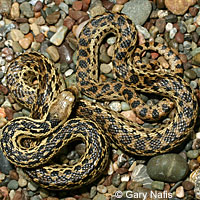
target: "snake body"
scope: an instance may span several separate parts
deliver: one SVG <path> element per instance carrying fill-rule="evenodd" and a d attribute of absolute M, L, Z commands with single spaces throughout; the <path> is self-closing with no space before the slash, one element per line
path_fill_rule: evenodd
<path fill-rule="evenodd" d="M 183 71 L 180 59 L 164 44 L 148 43 L 139 46 L 134 50 L 137 37 L 136 30 L 130 19 L 121 14 L 106 13 L 105 15 L 93 18 L 83 29 L 78 42 L 77 73 L 77 79 L 78 89 L 84 94 L 98 100 L 126 100 L 139 117 L 146 120 L 155 121 L 167 115 L 174 106 L 176 111 L 171 121 L 157 128 L 147 129 L 126 119 L 120 114 L 107 109 L 99 103 L 93 103 L 87 100 L 78 100 L 74 108 L 75 92 L 63 89 L 59 74 L 48 59 L 37 53 L 24 53 L 11 62 L 7 75 L 8 87 L 18 102 L 31 109 L 31 117 L 20 117 L 11 121 L 4 127 L 1 137 L 1 147 L 8 160 L 18 166 L 23 167 L 25 171 L 31 178 L 42 186 L 51 189 L 72 189 L 94 181 L 105 168 L 108 160 L 108 144 L 106 136 L 120 148 L 132 154 L 143 156 L 150 156 L 169 151 L 181 143 L 192 131 L 196 120 L 198 105 L 194 93 L 187 82 L 181 77 Z M 108 33 L 114 33 L 117 37 L 113 59 L 113 65 L 117 78 L 111 82 L 98 82 L 98 50 L 102 41 Z M 60 149 L 71 141 L 79 138 L 86 143 L 86 152 L 75 166 L 52 164 L 47 163 Z M 141 54 L 147 49 L 156 50 L 168 60 L 171 66 L 171 72 L 160 73 L 151 71 L 152 66 L 141 62 Z M 149 107 L 140 100 L 135 91 L 158 94 L 164 97 L 157 105 Z M 72 108 L 80 118 L 66 120 L 70 115 Z M 31 74 L 35 75 L 38 83 L 33 85 L 33 79 L 28 78 Z M 24 141 L 28 141 L 28 145 L 24 147 Z M 64 112 L 55 112 L 59 110 Z"/>

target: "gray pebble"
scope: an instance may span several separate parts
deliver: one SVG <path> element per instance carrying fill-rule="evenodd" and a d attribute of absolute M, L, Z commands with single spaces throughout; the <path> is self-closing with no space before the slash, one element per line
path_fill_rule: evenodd
<path fill-rule="evenodd" d="M 163 191 L 164 189 L 164 182 L 158 181 L 153 181 L 151 185 L 152 187 L 152 189 L 159 190 Z"/>
<path fill-rule="evenodd" d="M 1 150 L 0 151 L 0 171 L 5 174 L 8 175 L 10 170 L 14 169 L 13 168 L 11 164 L 6 158 Z"/>
<path fill-rule="evenodd" d="M 191 159 L 194 159 L 198 157 L 199 155 L 199 150 L 189 150 L 187 153 L 187 157 Z"/>
<path fill-rule="evenodd" d="M 23 115 L 23 113 L 21 112 L 17 112 L 13 114 L 13 118 L 16 118 L 24 116 Z"/>
<path fill-rule="evenodd" d="M 98 185 L 97 187 L 97 191 L 100 193 L 105 194 L 107 192 L 107 188 L 103 185 Z"/>
<path fill-rule="evenodd" d="M 192 44 L 190 43 L 192 42 L 186 41 L 183 42 L 183 47 L 186 49 L 190 49 Z"/>
<path fill-rule="evenodd" d="M 191 80 L 190 85 L 193 89 L 196 89 L 198 84 L 197 85 L 197 81 L 192 81 Z"/>
<path fill-rule="evenodd" d="M 65 12 L 67 15 L 68 13 L 68 9 L 69 9 L 68 5 L 62 2 L 59 4 L 59 8 Z"/>
<path fill-rule="evenodd" d="M 22 2 L 24 3 L 20 4 L 20 9 L 22 13 L 22 14 L 29 18 L 33 17 L 34 15 L 34 13 L 31 7 L 31 4 L 28 2 Z"/>
<path fill-rule="evenodd" d="M 34 192 L 35 190 L 36 192 L 39 186 L 35 183 L 33 182 L 29 182 L 28 185 L 28 189 Z"/>
<path fill-rule="evenodd" d="M 97 187 L 96 186 L 92 186 L 90 190 L 90 198 L 92 198 L 96 195 L 97 191 Z"/>
<path fill-rule="evenodd" d="M 121 178 L 120 174 L 116 173 L 115 173 L 112 178 L 112 184 L 117 187 L 118 187 L 121 182 Z"/>
<path fill-rule="evenodd" d="M 130 110 L 131 109 L 128 103 L 124 102 L 121 102 L 121 109 L 124 111 Z"/>
<path fill-rule="evenodd" d="M 26 109 L 23 108 L 22 111 L 23 115 L 26 116 L 30 116 L 30 111 Z"/>
<path fill-rule="evenodd" d="M 21 23 L 19 27 L 21 31 L 23 34 L 27 34 L 29 32 L 30 28 L 28 23 Z"/>
<path fill-rule="evenodd" d="M 176 182 L 181 180 L 185 178 L 185 177 L 188 173 L 189 169 L 188 165 L 185 159 L 183 159 L 180 155 L 176 154 L 166 154 L 162 155 L 156 156 L 150 159 L 147 165 L 147 172 L 152 179 L 154 180 L 168 182 Z"/>
<path fill-rule="evenodd" d="M 16 180 L 13 180 L 9 181 L 9 182 L 7 186 L 10 190 L 16 190 L 19 186 L 17 181 Z"/>
<path fill-rule="evenodd" d="M 111 45 L 115 44 L 116 40 L 116 37 L 111 37 L 107 39 L 107 43 L 110 45 Z"/>
<path fill-rule="evenodd" d="M 151 8 L 151 3 L 147 0 L 131 0 L 124 4 L 124 6 L 121 12 L 124 14 L 125 14 L 133 21 L 135 25 L 143 25 L 145 23 L 151 12 L 152 6 Z"/>
<path fill-rule="evenodd" d="M 140 25 L 136 25 L 137 30 L 141 33 L 142 33 L 145 39 L 149 39 L 150 38 L 150 34 L 146 28 Z"/>
<path fill-rule="evenodd" d="M 196 72 L 190 69 L 189 69 L 185 71 L 184 74 L 186 76 L 190 79 L 193 80 L 197 77 L 197 74 L 195 73 Z"/>

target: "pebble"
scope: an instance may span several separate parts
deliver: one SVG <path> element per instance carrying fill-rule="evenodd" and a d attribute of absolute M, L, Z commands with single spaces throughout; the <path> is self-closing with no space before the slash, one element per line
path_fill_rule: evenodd
<path fill-rule="evenodd" d="M 18 2 L 14 2 L 12 5 L 11 10 L 10 12 L 11 16 L 12 19 L 16 19 L 19 18 L 20 14 L 19 3 Z"/>
<path fill-rule="evenodd" d="M 115 13 L 121 12 L 121 10 L 122 10 L 124 6 L 123 5 L 115 4 L 112 9 L 112 12 Z"/>
<path fill-rule="evenodd" d="M 151 8 L 151 3 L 147 0 L 132 0 L 124 4 L 124 6 L 121 12 L 124 14 L 125 14 L 133 21 L 135 25 L 143 25 L 145 23 L 151 12 L 152 6 Z"/>
<path fill-rule="evenodd" d="M 97 191 L 102 194 L 103 194 L 107 192 L 107 188 L 106 187 L 102 185 L 98 185 L 97 187 Z"/>
<path fill-rule="evenodd" d="M 11 0 L 0 0 L 0 14 L 3 14 L 8 15 L 10 11 L 11 7 L 11 2 L 12 4 Z"/>
<path fill-rule="evenodd" d="M 43 6 L 42 2 L 38 0 L 34 6 L 34 10 L 35 12 L 39 12 L 43 7 Z"/>
<path fill-rule="evenodd" d="M 112 178 L 112 185 L 116 186 L 117 188 L 121 182 L 121 178 L 120 174 L 116 173 L 115 173 Z"/>
<path fill-rule="evenodd" d="M 185 13 L 188 9 L 188 8 L 196 3 L 196 0 L 165 0 L 165 5 L 169 11 L 171 11 L 173 14 L 177 15 L 181 15 L 185 14 Z"/>
<path fill-rule="evenodd" d="M 3 181 L 6 177 L 6 176 L 4 173 L 0 173 L 0 181 Z"/>
<path fill-rule="evenodd" d="M 19 42 L 20 46 L 24 49 L 28 49 L 30 46 L 32 42 L 31 41 L 29 38 L 23 38 L 19 40 Z"/>
<path fill-rule="evenodd" d="M 137 30 L 141 33 L 142 33 L 145 39 L 149 39 L 150 38 L 150 34 L 146 28 L 140 25 L 136 25 Z"/>
<path fill-rule="evenodd" d="M 59 27 L 56 33 L 50 38 L 50 42 L 57 46 L 61 45 L 65 37 L 66 33 L 68 29 L 66 26 L 62 26 L 60 27 Z"/>
<path fill-rule="evenodd" d="M 70 76 L 70 74 L 71 76 L 74 71 L 73 69 L 69 69 L 64 73 L 66 77 Z"/>
<path fill-rule="evenodd" d="M 19 41 L 19 40 L 24 38 L 24 35 L 20 30 L 16 29 L 12 29 L 10 33 L 10 35 L 13 41 Z"/>
<path fill-rule="evenodd" d="M 184 196 L 184 190 L 183 186 L 179 186 L 178 188 L 177 186 L 176 192 L 176 196 L 179 198 L 183 198 Z"/>
<path fill-rule="evenodd" d="M 173 39 L 175 36 L 177 32 L 177 29 L 176 28 L 172 28 L 170 31 L 169 36 L 170 39 Z"/>
<path fill-rule="evenodd" d="M 59 4 L 59 8 L 65 12 L 67 15 L 68 13 L 69 8 L 68 5 L 62 2 Z"/>
<path fill-rule="evenodd" d="M 22 192 L 20 191 L 16 191 L 14 195 L 12 200 L 19 200 L 23 199 Z"/>
<path fill-rule="evenodd" d="M 28 2 L 24 2 L 20 4 L 20 10 L 23 15 L 29 18 L 30 18 L 34 16 L 34 13 L 31 7 L 31 4 Z"/>
<path fill-rule="evenodd" d="M 191 159 L 194 159 L 198 157 L 199 155 L 199 151 L 197 150 L 191 150 L 187 152 L 187 157 Z"/>
<path fill-rule="evenodd" d="M 16 180 L 13 180 L 9 181 L 9 182 L 7 186 L 10 190 L 16 190 L 19 186 L 17 181 Z"/>
<path fill-rule="evenodd" d="M 18 183 L 20 187 L 24 187 L 27 186 L 28 183 L 26 179 L 20 177 L 18 180 Z"/>
<path fill-rule="evenodd" d="M 39 27 L 36 23 L 32 23 L 31 25 L 30 23 L 30 28 L 33 32 L 34 35 L 36 35 L 40 34 L 40 31 Z"/>
<path fill-rule="evenodd" d="M 162 155 L 156 156 L 150 159 L 147 165 L 147 172 L 152 179 L 154 180 L 168 182 L 177 182 L 181 180 L 187 175 L 189 168 L 187 163 L 180 155 L 176 154 L 166 154 Z"/>
<path fill-rule="evenodd" d="M 106 196 L 102 194 L 98 194 L 92 199 L 95 200 L 107 200 Z"/>
<path fill-rule="evenodd" d="M 57 11 L 53 12 L 53 13 L 48 15 L 46 18 L 46 22 L 50 24 L 54 24 L 58 22 L 58 20 L 60 17 L 60 12 L 58 11 Z"/>
<path fill-rule="evenodd" d="M 188 191 L 193 189 L 194 188 L 194 184 L 192 182 L 188 181 L 183 181 L 182 185 L 184 189 Z"/>
<path fill-rule="evenodd" d="M 130 110 L 130 108 L 129 104 L 125 102 L 121 102 L 121 109 L 124 111 Z"/>
<path fill-rule="evenodd" d="M 172 30 L 173 26 L 173 24 L 171 23 L 167 23 L 165 27 L 166 31 L 168 32 Z"/>
<path fill-rule="evenodd" d="M 159 33 L 163 33 L 165 29 L 166 23 L 165 19 L 164 18 L 160 18 L 156 20 L 156 24 L 155 24 L 159 31 Z"/>
<path fill-rule="evenodd" d="M 185 71 L 184 70 L 184 75 L 188 77 L 189 79 L 194 80 L 197 76 L 197 75 L 194 70 L 189 69 Z"/>
<path fill-rule="evenodd" d="M 162 190 L 160 191 L 164 190 L 164 187 L 165 183 L 160 181 L 153 181 L 151 185 L 152 187 L 152 189 L 158 190 Z"/>
<path fill-rule="evenodd" d="M 90 190 L 90 198 L 92 198 L 96 195 L 97 191 L 97 187 L 96 186 L 92 186 Z"/>
<path fill-rule="evenodd" d="M 18 26 L 20 27 L 20 31 L 24 34 L 27 34 L 29 32 L 30 28 L 28 23 L 22 23 Z"/>
<path fill-rule="evenodd" d="M 142 185 L 146 187 L 151 187 L 151 185 L 153 181 L 149 176 L 147 173 L 147 167 L 145 165 L 141 164 L 140 164 L 136 166 L 135 167 L 132 172 L 131 176 L 131 180 L 135 182 L 136 182 L 144 184 Z"/>
<path fill-rule="evenodd" d="M 184 34 L 179 31 L 179 32 L 176 33 L 175 38 L 176 42 L 180 44 L 182 44 L 184 41 Z"/>
<path fill-rule="evenodd" d="M 34 192 L 35 191 L 37 191 L 38 187 L 38 185 L 37 184 L 32 182 L 28 182 L 28 189 Z"/>
<path fill-rule="evenodd" d="M 107 74 L 111 72 L 112 70 L 112 63 L 110 64 L 106 64 L 102 63 L 100 66 L 100 71 L 103 73 Z"/>
<path fill-rule="evenodd" d="M 57 49 L 55 46 L 49 46 L 46 50 L 46 51 L 50 56 L 51 58 L 54 62 L 58 61 L 60 57 Z"/>
<path fill-rule="evenodd" d="M 111 109 L 112 110 L 118 112 L 122 111 L 121 110 L 121 103 L 118 101 L 112 101 L 109 105 L 109 106 Z"/>
<path fill-rule="evenodd" d="M 116 40 L 116 37 L 110 37 L 107 39 L 107 43 L 110 45 L 111 45 L 115 44 Z"/>

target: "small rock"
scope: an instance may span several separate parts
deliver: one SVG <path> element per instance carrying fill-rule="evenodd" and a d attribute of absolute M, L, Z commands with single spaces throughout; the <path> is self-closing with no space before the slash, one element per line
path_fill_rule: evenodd
<path fill-rule="evenodd" d="M 68 30 L 66 26 L 63 26 L 59 27 L 56 33 L 51 37 L 50 42 L 57 46 L 61 45 L 61 44 L 63 41 L 67 31 Z"/>
<path fill-rule="evenodd" d="M 98 15 L 103 15 L 105 12 L 105 8 L 103 6 L 99 5 L 95 6 L 90 9 L 90 13 L 91 17 L 94 17 Z"/>
<path fill-rule="evenodd" d="M 68 16 L 64 19 L 63 25 L 66 26 L 70 31 L 75 23 L 75 20 Z"/>
<path fill-rule="evenodd" d="M 176 42 L 180 44 L 182 44 L 184 41 L 184 34 L 179 31 L 179 32 L 176 33 L 175 38 Z"/>
<path fill-rule="evenodd" d="M 58 61 L 60 57 L 57 49 L 55 46 L 49 46 L 46 50 L 46 51 L 50 56 L 51 58 L 54 62 Z"/>
<path fill-rule="evenodd" d="M 12 1 L 10 0 L 0 0 L 0 14 L 3 14 L 8 15 L 10 12 Z"/>
<path fill-rule="evenodd" d="M 185 76 L 187 76 L 189 79 L 194 80 L 197 76 L 197 74 L 195 73 L 196 72 L 190 69 L 189 69 L 184 72 Z"/>
<path fill-rule="evenodd" d="M 190 6 L 189 11 L 191 15 L 191 16 L 195 17 L 197 14 L 199 10 L 197 7 L 191 7 Z"/>
<path fill-rule="evenodd" d="M 9 173 L 11 179 L 16 180 L 20 179 L 19 178 L 19 175 L 18 174 L 15 170 L 11 170 Z"/>
<path fill-rule="evenodd" d="M 111 109 L 112 110 L 118 112 L 122 111 L 121 110 L 121 105 L 119 101 L 112 101 L 109 105 L 109 106 Z"/>
<path fill-rule="evenodd" d="M 199 155 L 199 151 L 197 150 L 189 150 L 187 153 L 187 157 L 191 159 L 194 159 L 198 157 Z"/>
<path fill-rule="evenodd" d="M 165 183 L 160 181 L 153 181 L 151 185 L 152 187 L 152 189 L 159 190 L 163 191 L 164 189 L 164 187 Z"/>
<path fill-rule="evenodd" d="M 165 5 L 169 11 L 170 10 L 173 14 L 178 15 L 183 15 L 188 9 L 188 8 L 196 3 L 196 0 L 165 0 Z"/>
<path fill-rule="evenodd" d="M 20 30 L 23 34 L 27 34 L 28 33 L 30 29 L 29 28 L 29 24 L 27 23 L 21 23 L 20 26 Z"/>
<path fill-rule="evenodd" d="M 3 173 L 8 175 L 10 170 L 12 170 L 13 167 L 12 166 L 3 154 L 1 150 L 0 153 L 0 163 L 1 163 L 0 167 L 0 171 Z"/>
<path fill-rule="evenodd" d="M 30 2 L 24 2 L 20 4 L 20 10 L 23 15 L 29 18 L 33 17 L 34 15 L 34 13 L 32 9 L 30 4 L 28 3 Z"/>
<path fill-rule="evenodd" d="M 173 28 L 173 24 L 171 23 L 167 23 L 165 27 L 166 31 L 168 32 Z"/>
<path fill-rule="evenodd" d="M 13 180 L 9 181 L 9 182 L 7 186 L 10 190 L 16 190 L 19 186 L 17 181 L 16 180 Z"/>
<path fill-rule="evenodd" d="M 97 189 L 97 187 L 96 186 L 92 186 L 90 190 L 90 198 L 92 198 L 96 195 Z"/>
<path fill-rule="evenodd" d="M 181 180 L 187 175 L 189 168 L 187 163 L 180 155 L 176 154 L 164 154 L 166 155 L 162 155 L 156 156 L 150 159 L 147 165 L 147 171 L 150 177 L 155 180 L 169 182 L 177 182 Z"/>
<path fill-rule="evenodd" d="M 145 39 L 149 39 L 150 38 L 150 34 L 146 28 L 141 26 L 142 25 L 136 25 L 137 30 L 141 33 L 142 33 Z"/>
<path fill-rule="evenodd" d="M 69 10 L 69 9 L 68 5 L 63 2 L 62 1 L 59 5 L 59 8 L 67 14 L 68 14 Z"/>
<path fill-rule="evenodd" d="M 130 108 L 129 104 L 125 102 L 121 102 L 121 107 L 123 111 L 131 110 L 130 109 Z"/>
<path fill-rule="evenodd" d="M 100 71 L 103 73 L 107 74 L 111 72 L 112 70 L 112 63 L 110 64 L 106 64 L 102 63 L 100 66 Z"/>
<path fill-rule="evenodd" d="M 193 189 L 194 188 L 194 184 L 192 182 L 188 181 L 183 181 L 182 185 L 184 189 L 188 191 Z"/>
<path fill-rule="evenodd" d="M 36 184 L 32 182 L 29 182 L 28 185 L 28 189 L 29 189 L 34 192 L 35 190 L 36 192 L 39 186 Z"/>
<path fill-rule="evenodd" d="M 115 13 L 121 12 L 121 11 L 124 6 L 122 5 L 115 4 L 112 9 L 112 12 Z"/>
<path fill-rule="evenodd" d="M 143 25 L 145 23 L 151 12 L 151 3 L 147 0 L 132 0 L 124 4 L 124 7 L 121 12 L 124 14 L 125 14 L 133 21 L 135 25 Z"/>
<path fill-rule="evenodd" d="M 102 194 L 98 194 L 92 199 L 95 200 L 107 200 L 106 196 Z"/>
<path fill-rule="evenodd" d="M 31 41 L 29 38 L 23 38 L 19 40 L 19 42 L 20 46 L 24 49 L 28 49 L 30 46 L 32 42 Z"/>
<path fill-rule="evenodd" d="M 11 18 L 14 19 L 15 19 L 19 18 L 20 14 L 19 3 L 18 2 L 14 2 L 12 5 L 11 9 L 11 13 L 9 14 L 11 14 Z"/>
<path fill-rule="evenodd" d="M 4 173 L 0 173 L 0 181 L 3 181 L 6 177 L 6 176 Z"/>
<path fill-rule="evenodd" d="M 27 186 L 27 182 L 28 183 L 26 179 L 22 178 L 19 178 L 18 183 L 20 187 L 24 187 Z"/>
<path fill-rule="evenodd" d="M 163 33 L 165 29 L 166 23 L 165 19 L 164 18 L 160 18 L 156 20 L 156 27 L 158 28 L 159 32 L 159 33 Z"/>
<path fill-rule="evenodd" d="M 19 40 L 24 38 L 24 35 L 20 30 L 16 29 L 12 29 L 10 33 L 10 35 L 13 41 L 19 41 Z"/>
<path fill-rule="evenodd" d="M 35 36 L 35 38 L 36 42 L 41 43 L 45 40 L 45 38 L 44 34 L 41 33 Z"/>
<path fill-rule="evenodd" d="M 112 185 L 116 186 L 117 188 L 121 182 L 121 178 L 120 174 L 116 173 L 115 173 L 112 178 Z"/>
<path fill-rule="evenodd" d="M 184 196 L 184 190 L 183 186 L 179 186 L 176 190 L 176 196 L 179 198 L 183 198 Z"/>
<path fill-rule="evenodd" d="M 43 7 L 43 6 L 42 2 L 38 0 L 35 5 L 34 8 L 34 10 L 35 12 L 39 12 Z"/>
<path fill-rule="evenodd" d="M 57 22 L 60 17 L 60 13 L 61 12 L 57 11 L 55 12 L 54 12 L 46 17 L 46 21 L 50 24 L 54 24 L 57 23 Z"/>
<path fill-rule="evenodd" d="M 68 69 L 65 73 L 66 78 L 67 77 L 71 75 L 73 75 L 71 74 L 75 71 L 72 69 Z"/>
<path fill-rule="evenodd" d="M 80 11 L 81 10 L 83 5 L 82 1 L 74 1 L 72 5 L 72 8 L 75 10 L 79 10 Z"/>
<path fill-rule="evenodd" d="M 173 39 L 175 36 L 177 32 L 177 29 L 176 28 L 172 28 L 170 31 L 169 36 L 170 39 Z"/>
<path fill-rule="evenodd" d="M 22 200 L 23 199 L 22 192 L 20 191 L 16 191 L 13 198 L 11 199 L 14 200 Z"/>
<path fill-rule="evenodd" d="M 189 161 L 189 168 L 192 172 L 193 171 L 199 167 L 199 164 L 197 160 L 192 159 L 192 160 Z"/>
<path fill-rule="evenodd" d="M 106 187 L 102 185 L 98 185 L 97 187 L 97 191 L 102 194 L 105 194 L 107 192 L 107 188 Z"/>
<path fill-rule="evenodd" d="M 36 23 L 32 23 L 31 25 L 30 23 L 30 28 L 33 32 L 35 36 L 36 35 L 40 34 L 40 30 L 37 24 Z"/>
<path fill-rule="evenodd" d="M 75 20 L 77 20 L 87 15 L 88 17 L 88 14 L 87 13 L 83 11 L 79 11 L 69 10 L 69 17 L 70 17 Z"/>

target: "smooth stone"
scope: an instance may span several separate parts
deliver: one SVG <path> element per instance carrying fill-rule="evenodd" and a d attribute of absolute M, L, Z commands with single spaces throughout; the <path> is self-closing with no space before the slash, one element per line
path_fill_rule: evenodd
<path fill-rule="evenodd" d="M 107 74 L 111 72 L 112 70 L 112 65 L 110 64 L 106 64 L 102 63 L 100 66 L 100 71 L 103 73 Z"/>
<path fill-rule="evenodd" d="M 98 5 L 96 6 L 95 6 L 90 9 L 90 13 L 91 17 L 94 17 L 98 15 L 103 15 L 105 13 L 105 9 L 102 5 Z"/>
<path fill-rule="evenodd" d="M 196 30 L 196 26 L 191 24 L 192 25 L 188 25 L 187 28 L 187 32 L 190 33 Z"/>
<path fill-rule="evenodd" d="M 0 14 L 8 15 L 10 11 L 12 2 L 11 0 L 0 0 Z"/>
<path fill-rule="evenodd" d="M 4 173 L 0 173 L 0 181 L 3 181 L 6 177 L 6 176 Z"/>
<path fill-rule="evenodd" d="M 13 41 L 19 41 L 19 40 L 24 38 L 24 35 L 20 30 L 16 29 L 12 29 L 10 33 L 10 35 Z"/>
<path fill-rule="evenodd" d="M 192 182 L 188 181 L 183 181 L 182 185 L 184 189 L 188 191 L 193 189 L 194 188 L 194 184 Z"/>
<path fill-rule="evenodd" d="M 196 89 L 198 84 L 197 81 L 192 81 L 191 80 L 190 85 L 193 89 Z"/>
<path fill-rule="evenodd" d="M 183 186 L 180 186 L 176 188 L 176 196 L 179 198 L 183 198 L 184 196 L 184 190 Z"/>
<path fill-rule="evenodd" d="M 30 116 L 30 111 L 28 109 L 24 109 L 23 107 L 22 112 L 24 116 Z"/>
<path fill-rule="evenodd" d="M 75 71 L 72 69 L 68 69 L 65 73 L 66 78 L 67 77 L 71 75 L 73 75 L 71 74 Z"/>
<path fill-rule="evenodd" d="M 121 103 L 118 101 L 112 101 L 109 105 L 109 106 L 111 109 L 112 110 L 118 112 L 122 111 L 121 110 Z"/>
<path fill-rule="evenodd" d="M 30 28 L 28 23 L 21 23 L 19 27 L 20 27 L 20 31 L 24 34 L 27 34 L 29 32 Z"/>
<path fill-rule="evenodd" d="M 177 22 L 177 16 L 173 14 L 170 14 L 165 17 L 166 22 L 175 23 Z"/>
<path fill-rule="evenodd" d="M 103 185 L 97 185 L 97 191 L 102 194 L 103 194 L 107 192 L 107 188 Z"/>
<path fill-rule="evenodd" d="M 40 189 L 40 196 L 43 198 L 47 198 L 49 196 L 49 192 L 45 189 Z"/>
<path fill-rule="evenodd" d="M 36 42 L 32 42 L 31 47 L 32 50 L 37 51 L 40 49 L 40 43 Z"/>
<path fill-rule="evenodd" d="M 196 0 L 165 0 L 165 5 L 169 11 L 171 11 L 173 14 L 177 15 L 181 15 L 185 14 L 185 13 L 188 9 L 188 8 L 196 3 Z"/>
<path fill-rule="evenodd" d="M 111 37 L 107 39 L 107 43 L 110 45 L 111 45 L 115 44 L 116 40 L 116 37 Z"/>
<path fill-rule="evenodd" d="M 51 37 L 50 42 L 57 46 L 61 45 L 61 44 L 63 41 L 65 36 L 68 29 L 66 26 L 63 26 L 59 27 L 56 33 Z"/>
<path fill-rule="evenodd" d="M 196 32 L 199 36 L 200 34 L 200 27 L 197 27 Z"/>
<path fill-rule="evenodd" d="M 198 157 L 199 155 L 199 151 L 197 150 L 189 150 L 187 153 L 187 157 L 191 159 L 194 159 Z"/>
<path fill-rule="evenodd" d="M 72 59 L 74 51 L 72 50 L 67 41 L 66 40 L 63 44 L 57 47 L 58 51 L 60 55 L 60 63 L 63 64 L 63 63 L 70 64 L 74 61 Z"/>
<path fill-rule="evenodd" d="M 151 8 L 151 3 L 147 0 L 132 0 L 124 4 L 124 7 L 121 12 L 124 14 L 125 14 L 133 21 L 135 25 L 143 25 L 145 23 L 151 12 L 152 6 Z"/>
<path fill-rule="evenodd" d="M 130 110 L 131 109 L 128 103 L 124 102 L 121 102 L 121 109 L 124 111 Z"/>
<path fill-rule="evenodd" d="M 31 25 L 30 23 L 30 28 L 33 32 L 35 36 L 36 35 L 40 34 L 40 30 L 38 25 L 36 23 L 32 23 Z"/>
<path fill-rule="evenodd" d="M 176 28 L 172 28 L 170 31 L 169 36 L 170 39 L 173 39 L 175 36 L 177 32 L 177 29 Z"/>
<path fill-rule="evenodd" d="M 16 19 L 20 17 L 20 12 L 19 3 L 18 2 L 14 2 L 12 5 L 11 10 L 10 12 L 11 16 L 12 19 Z"/>
<path fill-rule="evenodd" d="M 12 45 L 13 50 L 16 54 L 17 52 L 20 53 L 22 52 L 22 48 L 19 43 L 20 42 L 14 41 L 12 44 Z"/>
<path fill-rule="evenodd" d="M 197 75 L 194 70 L 189 69 L 185 71 L 184 74 L 185 75 L 190 79 L 193 80 L 197 77 Z"/>
<path fill-rule="evenodd" d="M 68 13 L 69 8 L 68 5 L 62 2 L 59 4 L 59 8 L 65 12 L 67 15 Z"/>
<path fill-rule="evenodd" d="M 33 17 L 34 15 L 34 13 L 31 7 L 31 4 L 28 2 L 22 2 L 24 3 L 20 4 L 20 10 L 23 15 L 29 18 Z"/>
<path fill-rule="evenodd" d="M 166 31 L 168 32 L 173 28 L 173 24 L 171 23 L 167 23 L 165 27 Z"/>
<path fill-rule="evenodd" d="M 19 42 L 20 46 L 24 49 L 28 49 L 30 46 L 32 42 L 29 38 L 23 38 L 19 40 Z"/>
<path fill-rule="evenodd" d="M 159 33 L 163 33 L 165 29 L 166 23 L 165 19 L 164 18 L 160 18 L 156 20 L 156 27 L 158 28 L 159 32 Z"/>
<path fill-rule="evenodd" d="M 20 187 L 25 187 L 27 184 L 28 183 L 26 179 L 22 178 L 19 178 L 18 183 Z"/>
<path fill-rule="evenodd" d="M 179 32 L 176 33 L 175 38 L 176 42 L 180 44 L 182 44 L 184 41 L 184 34 L 179 31 Z"/>
<path fill-rule="evenodd" d="M 193 70 L 196 74 L 199 79 L 200 77 L 200 68 L 194 68 L 190 69 Z"/>
<path fill-rule="evenodd" d="M 28 182 L 28 189 L 34 192 L 37 191 L 37 190 L 39 186 L 35 183 L 32 182 Z"/>
<path fill-rule="evenodd" d="M 60 17 L 60 12 L 56 11 L 57 12 L 54 12 L 46 17 L 46 21 L 50 24 L 54 24 L 57 23 L 57 22 Z"/>
<path fill-rule="evenodd" d="M 55 62 L 59 60 L 60 56 L 59 57 L 59 53 L 56 47 L 54 46 L 49 46 L 46 50 L 46 52 L 50 55 L 51 59 Z"/>
<path fill-rule="evenodd" d="M 112 178 L 112 185 L 115 185 L 113 186 L 118 187 L 121 182 L 121 178 L 120 174 L 116 173 L 115 173 Z"/>
<path fill-rule="evenodd" d="M 39 12 L 43 7 L 43 6 L 42 2 L 38 0 L 34 6 L 34 10 L 35 12 Z"/>
<path fill-rule="evenodd" d="M 13 180 L 9 181 L 9 182 L 7 186 L 10 190 L 16 190 L 19 186 L 17 181 L 16 180 Z"/>
<path fill-rule="evenodd" d="M 72 74 L 72 75 L 66 78 L 65 80 L 67 87 L 74 86 L 72 85 L 76 85 L 76 74 Z"/>
<path fill-rule="evenodd" d="M 162 155 L 156 156 L 150 159 L 147 165 L 147 172 L 152 179 L 154 180 L 168 182 L 177 182 L 185 178 L 185 177 L 188 173 L 189 169 L 189 167 L 185 159 L 183 159 L 180 155 L 176 154 L 166 154 Z"/>
<path fill-rule="evenodd" d="M 141 33 L 142 33 L 145 39 L 149 39 L 150 38 L 150 34 L 146 28 L 140 25 L 136 25 L 137 30 Z"/>
<path fill-rule="evenodd" d="M 102 52 L 99 57 L 99 60 L 103 63 L 110 63 L 111 59 L 110 58 L 107 54 L 106 52 Z"/>

